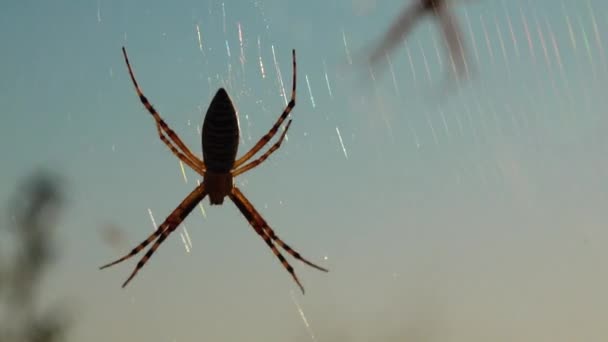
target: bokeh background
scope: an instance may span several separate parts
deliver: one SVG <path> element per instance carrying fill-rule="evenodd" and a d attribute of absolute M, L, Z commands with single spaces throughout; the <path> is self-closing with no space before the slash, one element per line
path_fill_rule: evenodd
<path fill-rule="evenodd" d="M 355 62 L 378 40 L 407 2 L 394 0 L 284 1 L 8 1 L 0 4 L 0 112 L 0 200 L 7 201 L 24 175 L 39 167 L 53 169 L 67 180 L 66 210 L 57 231 L 58 257 L 44 278 L 43 303 L 67 302 L 72 316 L 68 341 L 605 341 L 608 334 L 608 294 L 606 211 L 608 200 L 608 111 L 608 1 L 496 0 L 465 1 L 454 9 L 464 35 L 473 78 L 444 93 L 442 89 L 448 71 L 441 33 L 433 20 L 424 19 L 390 59 L 382 73 L 373 73 Z M 292 261 L 308 293 L 302 297 L 295 284 L 232 203 L 210 208 L 207 201 L 171 236 L 126 289 L 120 287 L 136 263 L 136 259 L 100 272 L 97 267 L 122 255 L 146 237 L 196 185 L 197 174 L 183 168 L 157 137 L 155 125 L 135 95 L 119 50 L 124 44 L 144 93 L 196 154 L 200 155 L 200 126 L 209 101 L 219 86 L 227 87 L 238 109 L 242 135 L 241 154 L 268 130 L 285 105 L 291 79 L 291 48 L 298 50 L 298 100 L 287 142 L 264 165 L 238 178 L 238 184 L 279 235 L 304 255 L 331 269 L 327 275 Z"/>

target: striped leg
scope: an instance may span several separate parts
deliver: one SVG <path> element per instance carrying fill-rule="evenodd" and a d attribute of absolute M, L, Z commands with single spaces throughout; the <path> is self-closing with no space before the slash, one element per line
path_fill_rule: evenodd
<path fill-rule="evenodd" d="M 128 259 L 137 254 L 144 248 L 149 244 L 160 236 L 165 229 L 166 231 L 166 226 L 163 222 L 158 228 L 158 229 L 153 232 L 149 237 L 134 248 L 129 253 L 122 257 L 110 263 L 104 265 L 99 268 L 101 270 L 110 267 Z"/>
<path fill-rule="evenodd" d="M 177 134 L 166 123 L 144 95 L 139 86 L 135 78 L 134 73 L 129 62 L 126 50 L 123 46 L 122 50 L 125 61 L 127 65 L 129 74 L 136 90 L 138 96 L 141 102 L 152 116 L 156 122 L 159 132 L 162 130 L 171 140 L 176 145 L 180 148 L 183 153 L 187 158 L 183 159 L 176 153 L 176 149 L 169 144 L 166 138 L 159 134 L 162 140 L 171 150 L 176 155 L 195 170 L 205 170 L 204 162 L 194 155 L 189 149 L 181 140 Z"/>
<path fill-rule="evenodd" d="M 256 154 L 263 146 L 267 144 L 272 137 L 276 134 L 279 128 L 284 121 L 295 106 L 296 94 L 296 82 L 297 78 L 296 71 L 296 57 L 295 50 L 292 50 L 293 66 L 293 71 L 292 92 L 291 99 L 281 115 L 279 117 L 276 123 L 272 127 L 267 134 L 262 137 L 249 151 L 235 162 L 234 167 L 237 168 Z"/>
<path fill-rule="evenodd" d="M 205 170 L 203 167 L 201 170 L 200 166 L 203 162 L 199 160 L 193 161 L 185 155 L 178 150 L 173 144 L 164 134 L 160 125 L 157 123 L 157 131 L 160 138 L 169 148 L 174 155 L 176 156 L 187 165 L 191 168 L 197 172 L 203 177 Z"/>
<path fill-rule="evenodd" d="M 279 238 L 263 218 L 257 211 L 254 207 L 247 199 L 241 191 L 236 187 L 233 190 L 234 195 L 240 199 L 245 205 L 255 216 L 264 229 L 266 235 L 267 235 L 287 252 L 296 259 L 308 265 L 321 271 L 328 272 L 328 270 L 317 265 L 309 261 L 304 258 L 297 252 Z"/>
<path fill-rule="evenodd" d="M 280 147 L 291 124 L 292 120 L 289 120 L 285 128 L 278 141 L 265 153 L 259 158 L 241 167 L 233 172 L 233 178 L 257 166 L 263 162 L 274 152 Z"/>
<path fill-rule="evenodd" d="M 294 258 L 308 265 L 321 271 L 328 272 L 328 270 L 318 266 L 307 260 L 292 248 L 279 239 L 267 223 L 254 207 L 237 187 L 234 187 L 230 197 L 250 223 L 255 228 L 256 225 L 261 232 L 258 232 L 263 238 L 273 240 Z M 297 278 L 293 269 L 274 246 L 271 247 L 283 265 L 301 287 L 303 294 L 304 291 Z"/>
<path fill-rule="evenodd" d="M 168 226 L 162 231 L 160 235 L 156 241 L 152 246 L 140 260 L 137 264 L 135 268 L 123 284 L 122 287 L 124 288 L 135 276 L 138 272 L 147 262 L 151 258 L 152 254 L 156 251 L 162 242 L 167 238 L 170 233 L 174 231 L 181 222 L 177 222 L 177 221 Z"/>
<path fill-rule="evenodd" d="M 128 254 L 115 261 L 100 267 L 102 269 L 115 265 L 130 258 L 138 253 L 153 241 L 156 240 L 154 244 L 139 262 L 134 270 L 122 286 L 125 287 L 136 274 L 145 264 L 162 242 L 166 239 L 168 235 L 176 229 L 179 225 L 206 195 L 204 183 L 194 189 L 163 222 L 156 231 L 152 233 L 149 237 L 137 246 Z"/>
<path fill-rule="evenodd" d="M 234 190 L 229 196 L 230 198 L 245 217 L 256 232 L 256 233 L 262 237 L 273 253 L 279 260 L 284 267 L 291 275 L 294 280 L 300 288 L 303 294 L 305 293 L 304 288 L 298 278 L 293 268 L 280 252 L 277 248 L 272 242 L 270 237 L 265 233 L 263 227 L 257 219 L 255 214 L 251 211 L 246 202 L 242 201 L 242 199 L 238 196 Z M 237 189 L 236 187 L 233 189 Z"/>

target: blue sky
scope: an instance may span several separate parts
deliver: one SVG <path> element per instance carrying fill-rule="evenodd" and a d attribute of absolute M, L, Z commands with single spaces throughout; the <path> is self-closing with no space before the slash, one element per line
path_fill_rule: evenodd
<path fill-rule="evenodd" d="M 406 2 L 394 1 L 185 1 L 174 4 L 158 1 L 97 1 L 35 3 L 11 1 L 0 4 L 0 42 L 3 48 L 0 70 L 0 101 L 2 105 L 0 198 L 7 199 L 24 173 L 41 166 L 57 170 L 69 181 L 69 205 L 58 240 L 62 256 L 48 278 L 47 303 L 66 299 L 78 315 L 70 337 L 73 341 L 142 340 L 154 341 L 235 340 L 266 341 L 357 341 L 410 339 L 424 341 L 603 341 L 608 310 L 606 259 L 607 150 L 608 4 L 604 1 L 480 1 L 455 8 L 476 76 L 450 95 L 436 96 L 446 71 L 440 33 L 432 20 L 423 20 L 391 58 L 391 68 L 371 79 L 367 70 L 347 64 L 380 37 Z M 298 99 L 288 140 L 269 161 L 236 181 L 277 233 L 305 256 L 331 269 L 327 275 L 292 261 L 308 293 L 304 296 L 231 202 L 212 208 L 204 201 L 206 217 L 195 210 L 184 223 L 192 243 L 189 253 L 182 242 L 183 226 L 167 240 L 125 291 L 120 287 L 136 260 L 100 272 L 96 267 L 125 253 L 153 230 L 149 212 L 158 223 L 195 187 L 197 176 L 189 170 L 183 175 L 178 162 L 159 140 L 152 120 L 134 94 L 120 50 L 125 45 L 143 92 L 197 155 L 202 152 L 198 132 L 211 97 L 220 85 L 227 88 L 239 112 L 242 134 L 239 156 L 268 130 L 285 105 L 277 69 L 287 90 L 291 81 L 291 48 L 298 50 Z M 118 227 L 125 238 L 118 247 L 106 244 L 99 233 L 109 225 Z M 295 304 L 295 297 L 311 327 L 307 329 Z"/>

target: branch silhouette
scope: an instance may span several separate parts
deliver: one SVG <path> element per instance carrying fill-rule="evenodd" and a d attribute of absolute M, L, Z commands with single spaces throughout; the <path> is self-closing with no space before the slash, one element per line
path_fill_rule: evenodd
<path fill-rule="evenodd" d="M 41 310 L 38 303 L 39 299 L 40 285 L 45 270 L 51 263 L 54 253 L 52 239 L 64 201 L 61 182 L 58 177 L 46 171 L 38 171 L 28 177 L 18 188 L 15 195 L 9 202 L 9 216 L 12 221 L 2 233 L 12 235 L 14 243 L 14 250 L 11 256 L 0 255 L 2 259 L 0 265 L 0 306 L 6 314 L 0 316 L 0 342 L 55 342 L 62 341 L 66 330 L 66 318 L 61 309 Z"/>

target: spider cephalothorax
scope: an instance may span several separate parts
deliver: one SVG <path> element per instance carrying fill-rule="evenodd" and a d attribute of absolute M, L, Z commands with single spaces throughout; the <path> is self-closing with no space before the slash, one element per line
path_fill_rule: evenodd
<path fill-rule="evenodd" d="M 327 272 L 327 270 L 308 261 L 279 238 L 240 190 L 234 183 L 234 177 L 252 169 L 260 164 L 279 148 L 289 128 L 291 120 L 287 122 L 279 139 L 264 153 L 255 160 L 251 160 L 276 134 L 295 105 L 296 75 L 296 67 L 295 50 L 292 51 L 293 63 L 293 71 L 292 98 L 277 121 L 268 132 L 246 153 L 236 160 L 239 138 L 239 126 L 236 111 L 225 89 L 220 88 L 212 100 L 204 120 L 202 134 L 203 160 L 194 155 L 169 126 L 165 122 L 143 94 L 135 78 L 128 59 L 126 51 L 123 46 L 123 54 L 130 76 L 140 100 L 155 120 L 159 137 L 178 158 L 204 178 L 203 182 L 192 191 L 151 235 L 137 246 L 128 254 L 117 260 L 101 267 L 102 269 L 119 263 L 135 255 L 152 242 L 152 246 L 139 262 L 127 280 L 123 283 L 123 287 L 127 285 L 160 245 L 179 225 L 207 194 L 212 205 L 222 204 L 225 197 L 229 197 L 255 230 L 263 239 L 293 278 L 304 293 L 303 288 L 293 269 L 277 248 L 276 244 L 295 258 L 319 270 Z"/>

